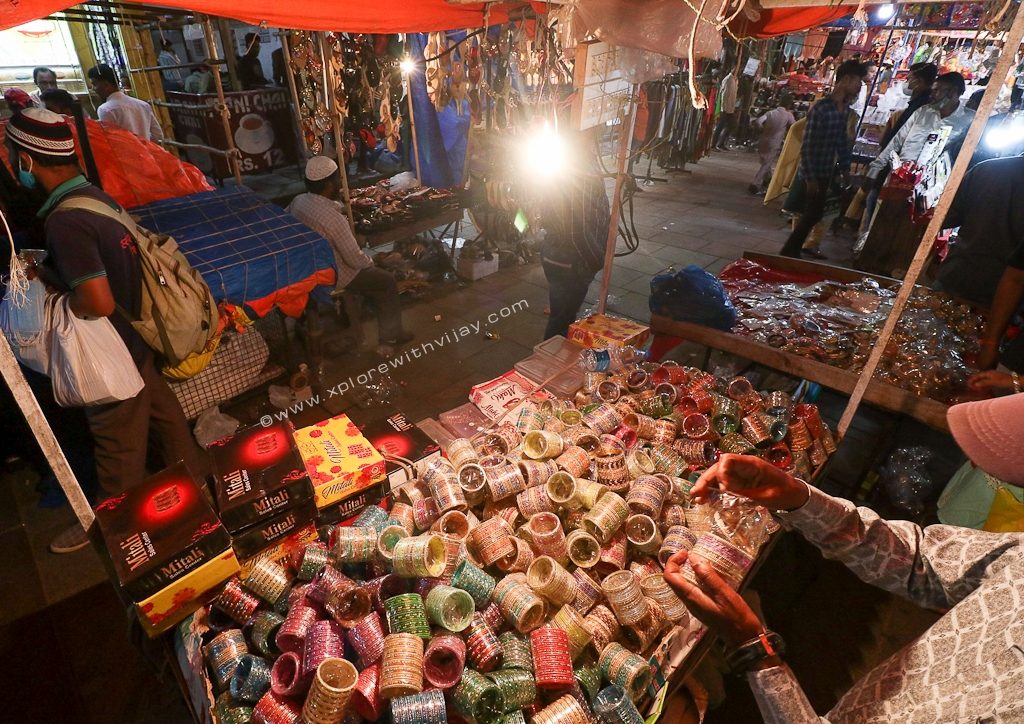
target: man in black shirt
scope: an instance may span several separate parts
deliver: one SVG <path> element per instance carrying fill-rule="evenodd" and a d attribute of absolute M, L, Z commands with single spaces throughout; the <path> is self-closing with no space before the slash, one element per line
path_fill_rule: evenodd
<path fill-rule="evenodd" d="M 78 166 L 72 132 L 65 118 L 44 109 L 29 109 L 12 117 L 6 129 L 19 182 L 26 187 L 40 187 L 49 195 L 38 214 L 44 221 L 47 252 L 46 265 L 37 271 L 46 283 L 70 295 L 70 310 L 79 317 L 108 317 L 137 365 L 145 386 L 136 397 L 118 402 L 87 407 L 85 411 L 94 442 L 101 498 L 109 498 L 120 494 L 146 477 L 147 444 L 151 429 L 168 466 L 182 459 L 197 477 L 207 474 L 208 463 L 191 435 L 179 403 L 156 368 L 152 351 L 130 323 L 138 317 L 141 304 L 142 272 L 135 241 L 119 222 L 79 209 L 60 209 L 61 202 L 74 196 L 88 196 L 120 209 L 114 200 L 86 180 Z M 54 553 L 66 553 L 85 547 L 89 542 L 77 522 L 50 544 Z"/>
<path fill-rule="evenodd" d="M 269 85 L 268 81 L 265 76 L 259 56 L 261 45 L 260 36 L 256 33 L 251 32 L 246 34 L 244 38 L 245 48 L 245 53 L 237 59 L 237 72 L 239 80 L 244 90 L 257 89 Z"/>

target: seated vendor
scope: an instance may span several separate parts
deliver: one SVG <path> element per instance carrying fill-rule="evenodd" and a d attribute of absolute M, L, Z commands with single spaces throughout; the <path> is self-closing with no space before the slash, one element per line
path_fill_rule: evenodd
<path fill-rule="evenodd" d="M 335 160 L 322 156 L 314 156 L 307 162 L 304 176 L 307 192 L 297 196 L 286 210 L 328 240 L 334 250 L 337 267 L 337 289 L 352 291 L 365 297 L 371 301 L 377 312 L 379 339 L 383 345 L 402 345 L 414 337 L 403 329 L 400 303 L 396 280 L 391 273 L 375 267 L 372 260 L 359 246 L 339 199 L 341 194 L 340 170 Z M 360 320 L 350 320 L 355 325 Z"/>

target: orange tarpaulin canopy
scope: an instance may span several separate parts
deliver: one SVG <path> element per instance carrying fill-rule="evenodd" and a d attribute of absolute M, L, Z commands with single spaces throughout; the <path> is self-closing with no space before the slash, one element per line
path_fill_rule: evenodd
<path fill-rule="evenodd" d="M 265 22 L 272 27 L 311 30 L 330 30 L 355 33 L 397 33 L 420 32 L 479 27 L 484 24 L 484 4 L 452 5 L 442 0 L 340 0 L 334 3 L 323 0 L 293 0 L 287 3 L 276 0 L 160 0 L 158 5 L 235 19 L 255 25 Z M 0 5 L 0 29 L 7 29 L 61 11 L 78 3 L 63 0 L 1 0 Z M 508 11 L 528 5 L 525 1 L 492 4 L 489 20 L 493 24 L 508 20 Z M 539 1 L 536 8 L 542 12 L 545 4 Z M 126 5 L 141 4 L 125 0 Z"/>
<path fill-rule="evenodd" d="M 841 6 L 795 7 L 760 9 L 760 19 L 753 23 L 741 15 L 730 24 L 730 29 L 740 38 L 766 38 L 798 32 L 829 23 L 853 13 L 857 6 Z"/>

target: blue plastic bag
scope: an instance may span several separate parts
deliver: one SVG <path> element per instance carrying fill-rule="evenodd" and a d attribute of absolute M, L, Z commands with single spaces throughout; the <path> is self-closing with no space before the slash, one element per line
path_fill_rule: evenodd
<path fill-rule="evenodd" d="M 672 268 L 653 276 L 650 286 L 649 307 L 652 313 L 669 317 L 675 320 L 694 323 L 726 331 L 730 331 L 738 318 L 737 312 L 719 279 L 696 265 L 690 265 L 679 271 Z"/>

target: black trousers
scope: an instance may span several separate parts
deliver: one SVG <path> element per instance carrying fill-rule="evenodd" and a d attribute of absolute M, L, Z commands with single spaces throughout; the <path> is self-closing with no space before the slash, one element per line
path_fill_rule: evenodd
<path fill-rule="evenodd" d="M 541 263 L 549 286 L 549 300 L 550 314 L 544 335 L 545 339 L 558 335 L 567 336 L 569 325 L 574 322 L 584 301 L 590 284 L 593 280 L 595 274 L 553 264 L 545 260 Z"/>
<path fill-rule="evenodd" d="M 801 249 L 809 234 L 816 224 L 823 218 L 825 209 L 828 190 L 828 184 L 819 182 L 819 192 L 813 193 L 807 192 L 804 198 L 804 205 L 803 210 L 791 234 L 779 254 L 794 257 L 799 257 Z"/>

